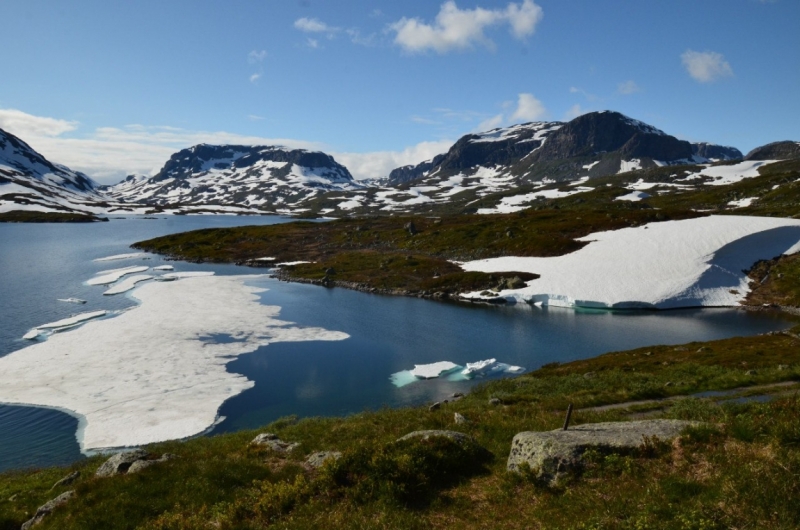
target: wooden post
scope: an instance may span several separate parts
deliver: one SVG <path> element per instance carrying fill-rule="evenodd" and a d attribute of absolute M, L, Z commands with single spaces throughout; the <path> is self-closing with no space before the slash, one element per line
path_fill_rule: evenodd
<path fill-rule="evenodd" d="M 566 417 L 564 422 L 563 429 L 564 431 L 568 430 L 569 425 L 573 409 L 573 405 L 574 404 L 570 403 L 567 410 Z"/>

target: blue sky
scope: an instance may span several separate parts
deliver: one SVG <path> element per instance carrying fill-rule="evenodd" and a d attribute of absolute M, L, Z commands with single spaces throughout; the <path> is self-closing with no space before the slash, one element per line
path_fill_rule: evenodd
<path fill-rule="evenodd" d="M 736 146 L 743 151 L 771 141 L 800 138 L 800 3 L 795 0 L 695 0 L 691 1 L 589 0 L 330 1 L 308 0 L 153 1 L 81 0 L 4 0 L 0 5 L 0 65 L 0 127 L 15 133 L 53 160 L 87 172 L 101 182 L 114 182 L 131 172 L 149 173 L 160 167 L 172 152 L 196 143 L 277 143 L 329 151 L 358 177 L 383 176 L 394 166 L 421 161 L 443 151 L 463 134 L 500 125 L 533 120 L 567 120 L 586 111 L 612 109 L 649 123 L 681 138 Z"/>

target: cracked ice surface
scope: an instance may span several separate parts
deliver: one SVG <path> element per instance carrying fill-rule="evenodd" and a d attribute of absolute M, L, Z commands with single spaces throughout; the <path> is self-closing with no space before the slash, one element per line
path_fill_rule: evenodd
<path fill-rule="evenodd" d="M 258 294 L 266 289 L 246 285 L 245 281 L 265 276 L 206 276 L 165 283 L 150 282 L 138 287 L 134 294 L 142 304 L 111 319 L 93 321 L 71 331 L 51 336 L 47 341 L 24 348 L 0 358 L 0 402 L 51 407 L 67 411 L 79 418 L 78 441 L 82 450 L 132 446 L 191 436 L 203 432 L 217 422 L 217 410 L 224 401 L 252 387 L 254 383 L 242 375 L 228 372 L 225 366 L 232 358 L 271 343 L 317 340 L 344 340 L 348 334 L 319 328 L 303 327 L 278 319 L 280 308 L 260 304 Z M 237 340 L 229 343 L 208 342 L 208 337 L 227 334 Z"/>

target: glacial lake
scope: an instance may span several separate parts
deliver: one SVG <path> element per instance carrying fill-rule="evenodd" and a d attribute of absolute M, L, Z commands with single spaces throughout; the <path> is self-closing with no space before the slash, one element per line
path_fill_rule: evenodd
<path fill-rule="evenodd" d="M 264 304 L 281 307 L 280 319 L 303 325 L 348 333 L 351 337 L 343 341 L 274 343 L 230 361 L 227 370 L 247 376 L 256 386 L 226 401 L 218 412 L 223 419 L 210 434 L 258 427 L 285 415 L 310 416 L 344 415 L 387 406 L 417 405 L 445 398 L 455 392 L 463 392 L 486 379 L 455 381 L 444 379 L 423 380 L 399 388 L 392 384 L 390 375 L 422 364 L 448 360 L 460 365 L 490 358 L 531 370 L 553 361 L 563 362 L 646 345 L 673 344 L 755 334 L 790 327 L 790 322 L 774 315 L 727 309 L 693 309 L 652 312 L 578 311 L 560 308 L 538 308 L 525 305 L 488 307 L 366 294 L 348 290 L 287 283 L 264 277 L 248 283 L 268 289 L 259 295 Z M 21 338 L 30 328 L 84 311 L 126 309 L 137 304 L 127 295 L 103 296 L 104 287 L 83 285 L 99 269 L 93 259 L 130 252 L 129 244 L 156 236 L 202 228 L 278 223 L 291 220 L 275 217 L 195 216 L 160 216 L 156 219 L 133 217 L 89 224 L 0 224 L 0 357 L 30 345 Z M 67 464 L 82 458 L 75 436 L 79 420 L 63 411 L 26 406 L 0 405 L 0 470 Z M 155 254 L 147 260 L 108 261 L 107 267 L 174 265 L 176 271 L 210 270 L 219 275 L 258 274 L 266 270 L 238 266 L 167 262 Z M 55 301 L 69 296 L 88 300 L 84 306 Z"/>

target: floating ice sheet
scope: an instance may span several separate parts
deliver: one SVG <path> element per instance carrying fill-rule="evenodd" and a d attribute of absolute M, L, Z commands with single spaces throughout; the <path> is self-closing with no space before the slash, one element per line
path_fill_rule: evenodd
<path fill-rule="evenodd" d="M 124 268 L 105 271 L 101 271 L 100 275 L 90 279 L 85 283 L 88 285 L 107 285 L 115 282 L 125 275 L 148 271 L 148 266 L 132 266 Z"/>
<path fill-rule="evenodd" d="M 168 280 L 173 279 L 201 277 L 213 276 L 215 273 L 212 271 L 187 271 L 183 272 L 169 273 L 160 277 Z"/>
<path fill-rule="evenodd" d="M 120 260 L 137 258 L 141 257 L 145 255 L 145 253 L 129 253 L 123 254 L 114 255 L 106 257 L 94 259 L 93 262 L 100 262 Z"/>
<path fill-rule="evenodd" d="M 142 304 L 111 319 L 96 320 L 0 358 L 0 402 L 54 407 L 70 412 L 79 418 L 78 440 L 82 450 L 131 446 L 187 437 L 203 432 L 216 422 L 218 409 L 223 402 L 254 385 L 244 375 L 227 372 L 226 365 L 232 358 L 271 343 L 316 340 L 342 340 L 348 337 L 346 333 L 296 325 L 278 319 L 280 307 L 261 305 L 258 294 L 265 290 L 245 283 L 260 276 L 211 276 L 189 278 L 167 283 L 151 282 L 138 287 L 135 294 Z M 207 339 L 219 335 L 236 339 L 219 343 Z"/>
<path fill-rule="evenodd" d="M 435 378 L 459 368 L 461 367 L 454 363 L 447 361 L 442 361 L 434 363 L 421 365 L 415 365 L 414 369 L 410 370 L 410 373 L 415 377 L 424 379 Z"/>
<path fill-rule="evenodd" d="M 108 311 L 102 310 L 86 312 L 53 322 L 40 325 L 26 333 L 22 338 L 28 340 L 33 340 L 45 333 L 61 330 L 72 327 L 86 321 L 101 317 L 106 315 Z"/>
<path fill-rule="evenodd" d="M 159 265 L 161 266 L 157 266 L 153 267 L 153 270 L 158 271 L 171 271 L 175 268 L 171 265 Z"/>
<path fill-rule="evenodd" d="M 105 295 L 114 295 L 126 292 L 134 288 L 137 283 L 149 280 L 154 277 L 151 275 L 134 275 L 126 278 L 103 293 Z"/>
<path fill-rule="evenodd" d="M 79 304 L 83 304 L 87 303 L 87 301 L 82 299 L 74 298 L 68 298 L 64 299 L 57 299 L 57 301 L 72 303 Z"/>

